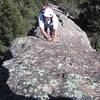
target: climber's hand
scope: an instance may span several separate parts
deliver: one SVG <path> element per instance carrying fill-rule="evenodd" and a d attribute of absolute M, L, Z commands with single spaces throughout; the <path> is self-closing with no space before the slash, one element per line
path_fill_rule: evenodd
<path fill-rule="evenodd" d="M 54 42 L 58 42 L 58 37 L 55 37 L 51 40 Z"/>
<path fill-rule="evenodd" d="M 50 37 L 49 37 L 46 39 L 50 42 L 52 42 L 54 40 Z"/>

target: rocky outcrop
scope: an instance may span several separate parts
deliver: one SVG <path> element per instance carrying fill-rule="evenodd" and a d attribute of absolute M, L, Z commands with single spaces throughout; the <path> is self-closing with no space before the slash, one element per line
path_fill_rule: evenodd
<path fill-rule="evenodd" d="M 100 63 L 96 58 L 96 52 L 91 47 L 85 32 L 80 29 L 75 23 L 62 14 L 58 13 L 60 17 L 63 21 L 63 26 L 60 25 L 59 30 L 60 35 L 59 36 L 59 41 L 56 43 L 50 43 L 43 38 L 43 37 L 39 35 L 41 33 L 38 31 L 35 38 L 31 36 L 18 38 L 11 43 L 11 47 L 10 47 L 13 57 L 12 59 L 8 60 L 3 63 L 3 66 L 9 69 L 10 73 L 10 77 L 8 81 L 8 84 L 13 91 L 18 94 L 27 96 L 31 96 L 41 98 L 41 100 L 46 100 L 48 97 L 49 99 L 48 94 L 54 96 L 59 96 L 77 98 L 77 100 L 100 100 Z"/>

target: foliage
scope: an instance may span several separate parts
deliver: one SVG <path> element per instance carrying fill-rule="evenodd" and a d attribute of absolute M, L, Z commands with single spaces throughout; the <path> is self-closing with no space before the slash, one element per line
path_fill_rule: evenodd
<path fill-rule="evenodd" d="M 65 14 L 68 13 L 72 16 L 74 16 L 78 15 L 79 11 L 78 7 L 79 5 L 79 4 L 78 0 L 52 0 L 54 1 L 50 0 L 51 1 L 55 3 L 55 4 L 59 6 L 60 9 L 64 9 L 63 10 Z"/>
<path fill-rule="evenodd" d="M 66 15 L 67 11 L 70 15 L 71 17 L 72 15 L 74 19 L 73 19 L 87 34 L 90 39 L 90 40 L 92 47 L 96 49 L 96 50 L 100 50 L 100 0 L 49 0 L 52 2 L 55 4 L 56 4 L 63 10 Z"/>
<path fill-rule="evenodd" d="M 79 0 L 80 2 L 80 13 L 79 18 L 81 23 L 83 23 L 83 24 L 82 28 L 88 33 L 88 37 L 89 37 L 91 41 L 90 41 L 93 48 L 97 50 L 100 50 L 100 1 L 98 0 Z"/>
<path fill-rule="evenodd" d="M 6 54 L 3 52 L 7 52 L 5 51 L 7 50 L 10 43 L 13 39 L 19 36 L 23 36 L 27 35 L 28 31 L 33 27 L 36 22 L 35 16 L 37 16 L 39 11 L 39 7 L 38 7 L 36 2 L 34 1 L 36 0 L 1 0 L 0 3 L 0 55 Z"/>

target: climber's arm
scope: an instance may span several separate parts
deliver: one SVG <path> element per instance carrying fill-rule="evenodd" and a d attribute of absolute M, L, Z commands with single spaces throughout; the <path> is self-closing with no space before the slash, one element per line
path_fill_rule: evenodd
<path fill-rule="evenodd" d="M 59 21 L 57 17 L 58 16 L 54 16 L 53 23 L 53 41 L 55 41 L 55 43 L 58 39 L 59 34 L 58 29 L 59 25 Z"/>
<path fill-rule="evenodd" d="M 58 29 L 54 29 L 54 37 L 58 37 Z"/>
<path fill-rule="evenodd" d="M 47 31 L 43 30 L 45 29 L 40 27 L 40 30 L 43 35 L 46 39 L 49 39 L 51 37 L 45 32 Z"/>

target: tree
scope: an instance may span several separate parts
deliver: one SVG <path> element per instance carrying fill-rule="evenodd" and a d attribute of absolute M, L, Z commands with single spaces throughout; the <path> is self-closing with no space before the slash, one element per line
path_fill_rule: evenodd
<path fill-rule="evenodd" d="M 3 56 L 8 49 L 8 45 L 9 46 L 11 41 L 15 38 L 20 36 L 24 36 L 27 35 L 28 31 L 33 27 L 36 21 L 35 16 L 37 16 L 39 12 L 39 7 L 38 7 L 36 2 L 34 1 L 36 0 L 1 0 L 0 3 L 0 55 L 2 60 L 3 58 Z"/>
<path fill-rule="evenodd" d="M 72 20 L 76 22 L 87 34 L 88 38 L 89 37 L 92 47 L 96 49 L 96 50 L 100 50 L 100 0 L 50 0 L 50 2 L 54 2 L 53 3 L 58 5 L 64 12 L 66 15 L 67 11 L 70 15 L 71 16 L 73 16 L 73 19 Z"/>

